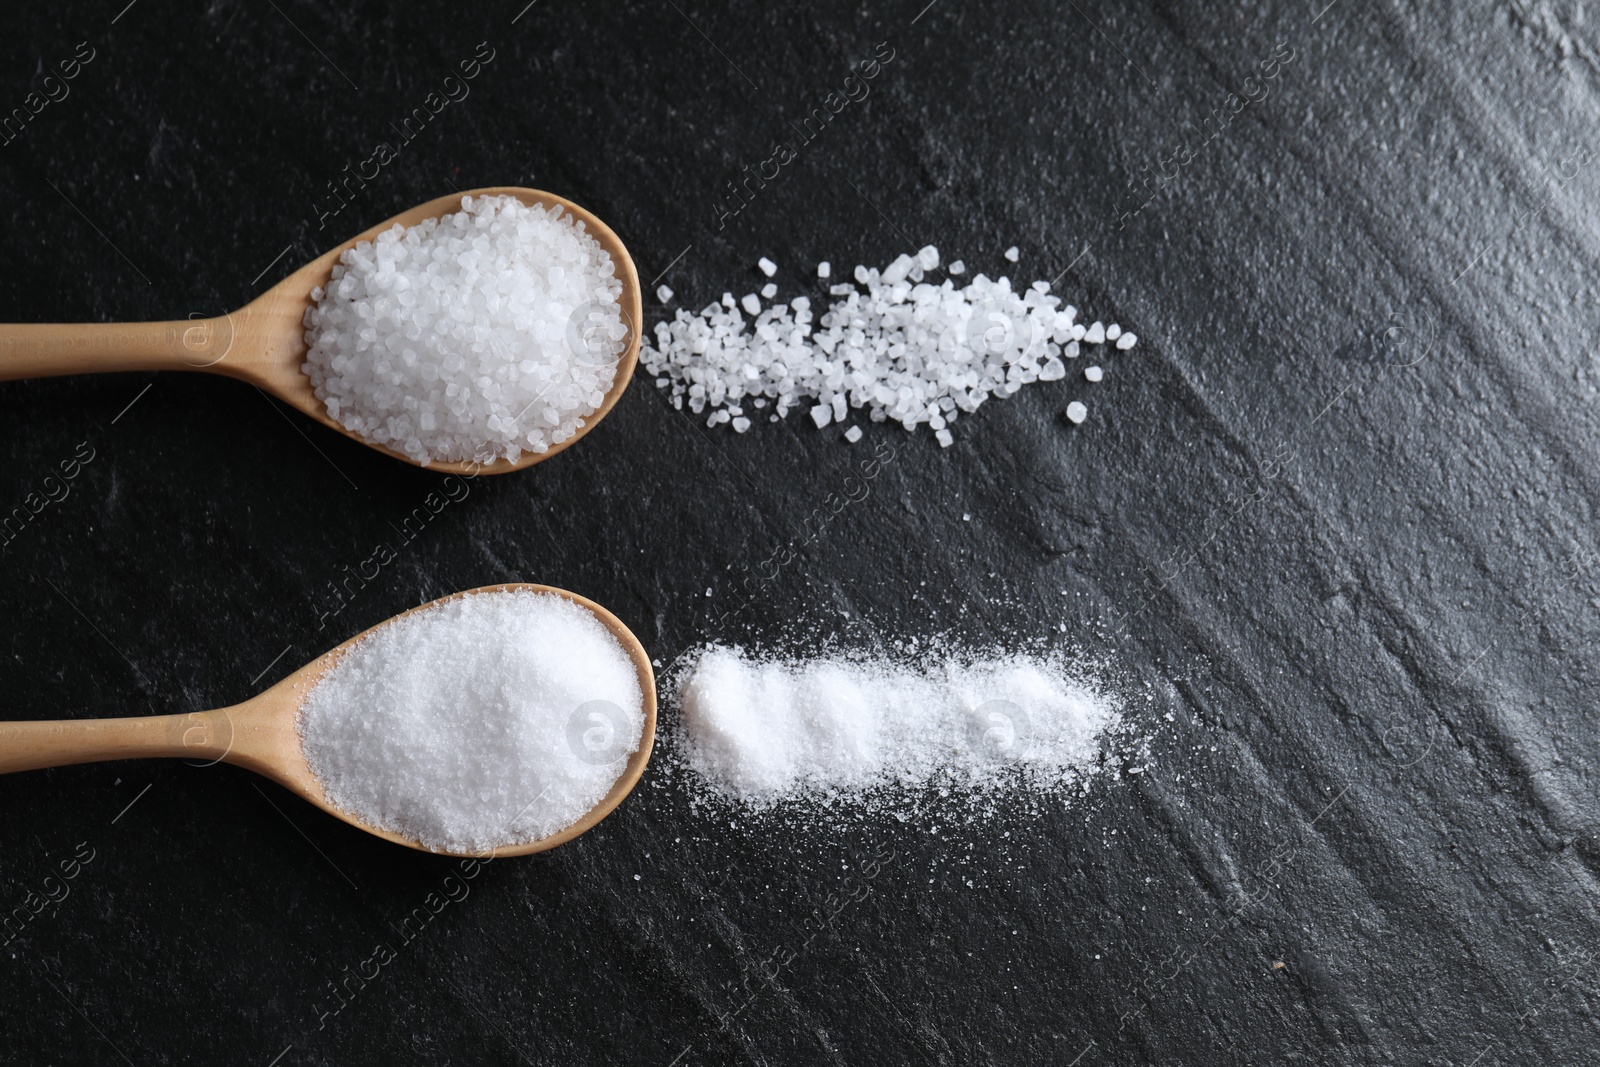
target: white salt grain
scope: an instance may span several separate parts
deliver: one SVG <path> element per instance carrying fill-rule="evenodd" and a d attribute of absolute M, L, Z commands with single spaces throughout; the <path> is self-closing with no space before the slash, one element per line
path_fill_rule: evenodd
<path fill-rule="evenodd" d="M 773 261 L 766 257 L 761 257 L 758 262 L 758 266 L 762 273 L 768 277 L 774 276 L 777 269 L 777 265 Z"/>
<path fill-rule="evenodd" d="M 1080 424 L 1085 421 L 1087 414 L 1087 407 L 1081 402 L 1073 401 L 1068 404 L 1065 412 L 1067 419 L 1075 424 Z"/>
<path fill-rule="evenodd" d="M 823 799 L 865 804 L 922 795 L 928 787 L 989 792 L 1019 787 L 1052 793 L 1074 785 L 1098 766 L 1104 736 L 1121 723 L 1117 702 L 1058 657 L 935 654 L 905 661 L 873 658 L 757 659 L 740 649 L 717 646 L 702 651 L 678 686 L 685 762 L 709 793 L 759 810 L 785 800 Z"/>
<path fill-rule="evenodd" d="M 1122 333 L 1120 325 L 1114 323 L 1105 328 L 1105 340 L 1109 342 L 1116 341 Z"/>
<path fill-rule="evenodd" d="M 1119 350 L 1127 350 L 1133 348 L 1137 341 L 1137 335 L 1132 333 L 1124 333 L 1117 340 L 1115 347 Z"/>
<path fill-rule="evenodd" d="M 467 595 L 400 617 L 365 638 L 341 657 L 308 694 L 297 719 L 304 755 L 332 804 L 375 826 L 412 838 L 431 848 L 468 854 L 535 840 L 571 826 L 605 797 L 643 738 L 643 696 L 637 671 L 626 649 L 592 612 L 557 594 L 507 590 Z"/>
<path fill-rule="evenodd" d="M 663 304 L 669 303 L 672 299 L 674 295 L 674 291 L 666 285 L 662 285 L 655 291 L 659 301 Z"/>
<path fill-rule="evenodd" d="M 744 310 L 750 315 L 754 316 L 759 314 L 761 310 L 761 304 L 759 299 L 756 294 L 750 293 L 741 298 L 740 303 Z"/>
<path fill-rule="evenodd" d="M 828 279 L 831 275 L 831 264 L 827 261 L 820 261 L 817 266 L 816 272 L 819 279 Z"/>
<path fill-rule="evenodd" d="M 761 297 L 770 300 L 777 295 L 778 288 L 775 283 L 769 283 L 760 290 Z"/>
<path fill-rule="evenodd" d="M 1103 372 L 1102 368 L 1096 365 L 1091 365 L 1085 369 L 1084 375 L 1087 381 L 1094 382 L 1100 382 L 1103 377 Z"/>
<path fill-rule="evenodd" d="M 1017 263 L 1020 257 L 1018 246 L 1011 246 L 1004 252 L 1004 257 L 1008 262 Z"/>
<path fill-rule="evenodd" d="M 1099 321 L 1095 321 L 1087 330 L 1082 339 L 1085 343 L 1092 344 L 1102 344 L 1106 339 L 1106 331 L 1103 323 Z"/>
<path fill-rule="evenodd" d="M 851 426 L 845 432 L 843 436 L 846 441 L 853 444 L 862 439 L 863 432 L 859 426 Z"/>
<path fill-rule="evenodd" d="M 406 228 L 398 225 L 343 252 L 327 286 L 304 316 L 307 378 L 332 418 L 366 441 L 398 451 L 417 462 L 515 460 L 525 452 L 540 453 L 573 437 L 600 405 L 613 382 L 627 333 L 619 304 L 622 288 L 613 260 L 597 240 L 558 206 L 548 210 L 507 197 L 462 197 L 462 210 Z"/>
<path fill-rule="evenodd" d="M 710 427 L 727 421 L 716 413 L 758 400 L 773 404 L 769 421 L 778 421 L 793 411 L 810 411 L 817 427 L 845 422 L 850 408 L 866 408 L 872 421 L 892 421 L 910 429 L 926 423 L 936 434 L 992 396 L 1012 396 L 1026 384 L 1061 380 L 1087 329 L 1043 280 L 1017 291 L 1007 279 L 976 274 L 969 283 L 914 281 L 923 264 L 937 262 L 938 248 L 927 245 L 914 256 L 899 255 L 882 271 L 859 264 L 853 271 L 854 282 L 829 286 L 832 301 L 817 315 L 806 296 L 760 309 L 752 294 L 744 303 L 749 318 L 723 309 L 735 307 L 731 295 L 695 314 L 681 308 L 655 328 L 655 343 L 642 348 L 641 361 L 658 382 L 667 381 L 673 406 L 706 416 Z"/>
<path fill-rule="evenodd" d="M 960 275 L 964 274 L 966 269 L 964 261 L 958 259 L 949 264 L 946 272 L 951 275 Z"/>

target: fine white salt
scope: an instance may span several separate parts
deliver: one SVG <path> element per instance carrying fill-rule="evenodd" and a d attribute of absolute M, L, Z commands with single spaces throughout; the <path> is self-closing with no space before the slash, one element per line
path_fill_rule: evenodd
<path fill-rule="evenodd" d="M 1012 396 L 1028 383 L 1058 381 L 1066 376 L 1065 359 L 1076 358 L 1089 330 L 1077 320 L 1078 310 L 1050 293 L 1048 281 L 1036 281 L 1018 291 L 1007 278 L 991 279 L 980 273 L 963 286 L 948 278 L 937 284 L 916 277 L 938 266 L 939 249 L 927 245 L 914 255 L 899 255 L 882 271 L 858 264 L 850 281 L 828 287 L 833 300 L 818 317 L 806 295 L 763 308 L 752 293 L 744 299 L 741 316 L 730 293 L 697 313 L 681 308 L 654 328 L 655 342 L 643 348 L 640 359 L 678 407 L 706 417 L 708 427 L 725 423 L 749 402 L 771 403 L 770 421 L 778 421 L 794 410 L 808 411 L 818 428 L 845 421 L 849 408 L 866 408 L 872 422 L 895 421 L 909 430 L 926 423 L 943 446 L 954 442 L 947 425 L 992 397 Z"/>
<path fill-rule="evenodd" d="M 373 825 L 401 834 L 434 849 L 470 854 L 543 838 L 572 825 L 605 797 L 642 739 L 643 697 L 635 665 L 620 642 L 591 611 L 561 596 L 524 590 L 502 590 L 459 597 L 398 618 L 353 646 L 314 686 L 299 711 L 298 726 L 305 757 L 331 803 Z"/>
<path fill-rule="evenodd" d="M 571 215 L 505 197 L 462 197 L 462 210 L 412 227 L 395 227 L 342 253 L 325 292 L 317 287 L 305 315 L 306 375 L 332 418 L 362 439 L 394 449 L 418 462 L 515 460 L 524 452 L 541 453 L 573 436 L 601 404 L 615 377 L 628 329 L 621 319 L 621 283 L 610 255 Z"/>
<path fill-rule="evenodd" d="M 1020 788 L 1052 793 L 1073 786 L 1098 766 L 1105 735 L 1120 724 L 1119 703 L 1060 657 L 931 654 L 907 660 L 873 658 L 763 659 L 736 648 L 713 646 L 698 653 L 676 690 L 682 718 L 683 761 L 711 794 L 758 810 L 782 801 L 814 799 L 895 806 L 895 799 L 933 787 L 985 793 Z"/>

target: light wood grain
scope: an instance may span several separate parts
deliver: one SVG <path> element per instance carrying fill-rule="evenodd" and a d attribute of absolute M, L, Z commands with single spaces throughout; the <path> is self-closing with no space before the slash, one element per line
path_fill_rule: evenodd
<path fill-rule="evenodd" d="M 304 666 L 249 701 L 221 709 L 185 714 L 123 718 L 0 723 L 0 773 L 131 758 L 170 757 L 227 762 L 263 775 L 346 822 L 392 842 L 432 852 L 417 841 L 371 825 L 330 803 L 304 757 L 296 724 L 300 705 L 322 675 L 345 653 L 380 628 L 417 611 L 464 596 L 493 591 L 517 589 L 559 595 L 591 611 L 620 640 L 636 667 L 643 696 L 644 725 L 639 748 L 631 754 L 614 786 L 596 807 L 570 827 L 540 840 L 492 850 L 495 857 L 538 853 L 570 840 L 587 831 L 617 807 L 639 781 L 652 753 L 656 724 L 655 678 L 647 652 L 627 627 L 608 610 L 582 596 L 552 587 L 528 583 L 507 583 L 465 591 L 415 608 L 368 630 Z"/>
<path fill-rule="evenodd" d="M 491 187 L 453 194 L 424 203 L 367 230 L 300 267 L 243 308 L 216 318 L 166 322 L 114 324 L 0 324 L 0 380 L 119 371 L 196 371 L 233 377 L 261 388 L 332 429 L 408 463 L 416 462 L 395 450 L 360 439 L 330 417 L 301 369 L 306 351 L 303 322 L 313 288 L 327 285 L 336 261 L 345 250 L 398 224 L 408 226 L 460 210 L 462 196 L 514 196 L 528 204 L 559 205 L 580 220 L 611 256 L 622 284 L 621 313 L 629 334 L 612 384 L 599 408 L 573 436 L 539 454 L 524 453 L 516 462 L 430 462 L 429 469 L 466 474 L 497 474 L 522 469 L 553 456 L 580 440 L 611 410 L 628 385 L 635 369 L 641 340 L 642 301 L 637 270 L 625 246 L 611 228 L 588 211 L 552 193 L 519 187 Z"/>

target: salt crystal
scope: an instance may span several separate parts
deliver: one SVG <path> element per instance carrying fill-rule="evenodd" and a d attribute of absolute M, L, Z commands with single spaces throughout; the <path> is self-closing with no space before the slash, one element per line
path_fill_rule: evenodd
<path fill-rule="evenodd" d="M 859 426 L 851 426 L 845 432 L 843 436 L 846 441 L 853 444 L 859 441 L 863 437 L 863 432 Z"/>
<path fill-rule="evenodd" d="M 963 261 L 958 259 L 949 264 L 946 272 L 951 275 L 960 275 L 964 274 L 966 269 Z"/>
<path fill-rule="evenodd" d="M 753 316 L 758 315 L 761 310 L 761 306 L 759 298 L 754 293 L 750 293 L 741 298 L 740 303 L 744 310 L 749 314 Z"/>
<path fill-rule="evenodd" d="M 739 433 L 744 433 L 748 431 L 751 426 L 751 419 L 741 416 L 732 419 L 732 428 Z"/>
<path fill-rule="evenodd" d="M 1087 330 L 1082 339 L 1085 343 L 1092 344 L 1102 344 L 1106 339 L 1106 333 L 1104 325 L 1099 321 L 1095 321 Z"/>
<path fill-rule="evenodd" d="M 773 261 L 766 257 L 761 257 L 758 262 L 758 266 L 762 273 L 768 277 L 774 276 L 778 267 Z"/>
<path fill-rule="evenodd" d="M 1004 257 L 1008 262 L 1017 263 L 1020 257 L 1018 246 L 1011 246 L 1004 252 Z"/>
<path fill-rule="evenodd" d="M 1080 402 L 1074 401 L 1068 404 L 1066 410 L 1066 418 L 1075 424 L 1080 424 L 1085 421 L 1087 414 L 1087 409 L 1085 405 Z"/>
<path fill-rule="evenodd" d="M 420 609 L 384 625 L 345 652 L 311 689 L 299 711 L 297 726 L 307 764 L 334 806 L 376 826 L 438 849 L 471 854 L 544 838 L 577 822 L 606 796 L 643 739 L 643 695 L 637 670 L 624 646 L 591 611 L 562 596 L 526 590 L 503 590 L 465 595 Z"/>
<path fill-rule="evenodd" d="M 399 451 L 416 462 L 517 460 L 524 452 L 540 453 L 574 436 L 610 390 L 629 330 L 621 318 L 622 284 L 610 255 L 573 217 L 510 197 L 462 197 L 461 210 L 408 228 L 395 226 L 342 252 L 325 290 L 304 315 L 306 354 L 303 368 L 315 394 L 336 421 L 361 439 Z"/>
<path fill-rule="evenodd" d="M 1103 377 L 1103 369 L 1097 365 L 1091 365 L 1085 369 L 1085 379 L 1091 382 L 1100 382 Z"/>
<path fill-rule="evenodd" d="M 674 291 L 669 287 L 663 284 L 656 290 L 656 294 L 660 303 L 665 304 L 671 301 L 674 295 Z"/>
<path fill-rule="evenodd" d="M 1116 341 L 1122 333 L 1120 325 L 1114 323 L 1105 328 L 1105 340 L 1109 342 Z"/>
<path fill-rule="evenodd" d="M 1130 333 L 1123 333 L 1117 340 L 1115 347 L 1119 350 L 1127 350 L 1133 348 L 1138 339 L 1136 334 Z"/>
<path fill-rule="evenodd" d="M 672 320 L 655 326 L 654 342 L 641 349 L 641 363 L 658 381 L 666 379 L 673 403 L 703 414 L 771 401 L 773 422 L 793 411 L 819 409 L 812 419 L 820 426 L 845 424 L 851 409 L 865 409 L 871 422 L 894 421 L 910 430 L 926 424 L 936 435 L 992 397 L 1013 395 L 1028 383 L 1063 379 L 1066 359 L 1077 358 L 1088 327 L 1075 321 L 1078 312 L 1040 280 L 1017 290 L 1007 279 L 977 274 L 964 286 L 953 281 L 912 283 L 916 272 L 938 252 L 927 245 L 915 255 L 898 255 L 882 271 L 859 264 L 852 273 L 856 281 L 830 285 L 830 303 L 817 308 L 804 296 L 762 309 L 751 293 L 743 316 L 714 305 L 694 314 L 680 307 Z"/>
<path fill-rule="evenodd" d="M 828 279 L 831 275 L 831 264 L 825 260 L 818 263 L 816 271 L 818 279 Z"/>
<path fill-rule="evenodd" d="M 769 283 L 760 290 L 760 295 L 764 298 L 770 300 L 777 295 L 778 288 L 775 283 Z"/>
<path fill-rule="evenodd" d="M 941 448 L 949 448 L 953 443 L 953 434 L 947 429 L 940 428 L 936 431 L 935 436 Z"/>

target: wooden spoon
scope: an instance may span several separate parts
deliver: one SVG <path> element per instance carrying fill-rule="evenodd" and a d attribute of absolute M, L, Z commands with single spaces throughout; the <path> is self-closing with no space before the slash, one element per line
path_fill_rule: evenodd
<path fill-rule="evenodd" d="M 537 454 L 525 453 L 514 463 L 502 458 L 488 464 L 437 461 L 426 465 L 430 469 L 466 474 L 499 474 L 528 467 L 560 452 L 584 436 L 613 407 L 631 379 L 639 352 L 642 305 L 638 273 L 622 241 L 606 224 L 586 210 L 554 194 L 528 188 L 494 187 L 453 194 L 419 205 L 361 233 L 296 270 L 245 307 L 217 318 L 166 322 L 109 324 L 0 324 L 0 380 L 88 373 L 163 370 L 202 371 L 240 379 L 263 389 L 334 430 L 411 464 L 416 461 L 393 449 L 361 439 L 330 417 L 301 369 L 305 355 L 303 314 L 311 304 L 311 290 L 328 284 L 334 264 L 345 250 L 398 224 L 407 227 L 460 210 L 462 196 L 514 196 L 528 204 L 559 205 L 580 220 L 611 256 L 622 284 L 621 313 L 629 334 L 612 385 L 599 408 L 572 437 Z"/>
<path fill-rule="evenodd" d="M 374 826 L 330 803 L 303 753 L 296 723 L 301 704 L 325 671 L 342 655 L 394 619 L 464 596 L 500 590 L 518 589 L 559 595 L 591 611 L 619 640 L 635 663 L 643 696 L 644 725 L 638 749 L 629 756 L 619 778 L 598 805 L 571 826 L 540 840 L 494 849 L 493 856 L 515 856 L 541 852 L 571 840 L 594 826 L 620 804 L 639 780 L 652 752 L 656 719 L 654 674 L 646 651 L 627 627 L 605 608 L 575 593 L 537 584 L 511 583 L 469 590 L 414 608 L 350 639 L 246 702 L 217 710 L 161 716 L 0 723 L 0 773 L 128 758 L 173 757 L 228 762 L 265 776 L 348 823 L 387 840 L 426 851 L 438 851 L 392 831 Z"/>

